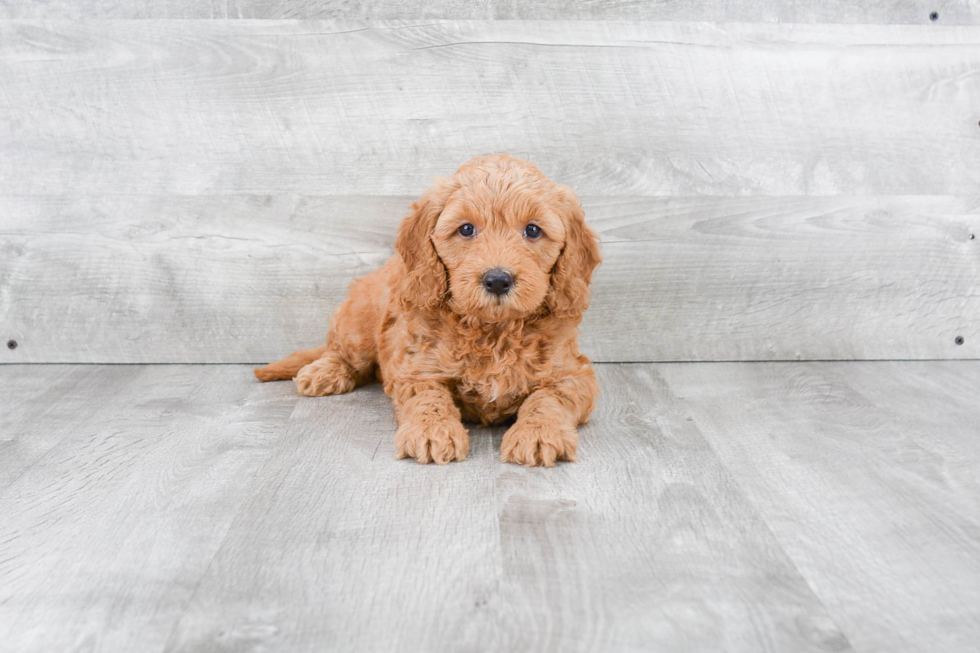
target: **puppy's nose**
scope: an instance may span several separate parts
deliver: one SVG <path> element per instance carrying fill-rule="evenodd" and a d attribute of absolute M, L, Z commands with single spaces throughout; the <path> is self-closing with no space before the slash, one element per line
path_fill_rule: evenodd
<path fill-rule="evenodd" d="M 510 290 L 514 281 L 511 274 L 499 268 L 495 268 L 485 272 L 482 278 L 482 284 L 485 289 L 493 295 L 500 296 L 507 294 Z"/>

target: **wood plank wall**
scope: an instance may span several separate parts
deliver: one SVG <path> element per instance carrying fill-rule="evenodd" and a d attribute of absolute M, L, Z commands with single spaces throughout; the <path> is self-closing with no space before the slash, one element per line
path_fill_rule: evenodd
<path fill-rule="evenodd" d="M 479 20 L 607 20 L 880 24 L 923 24 L 935 13 L 940 24 L 974 25 L 980 22 L 980 2 L 976 0 L 937 0 L 930 2 L 911 0 L 891 0 L 872 2 L 850 2 L 842 0 L 827 0 L 823 2 L 756 0 L 589 0 L 574 3 L 569 0 L 482 0 L 470 2 L 463 0 L 135 0 L 127 3 L 116 0 L 0 0 L 0 18 L 41 19 L 291 19 L 428 20 L 460 19 Z"/>
<path fill-rule="evenodd" d="M 431 3 L 139 2 L 0 2 L 0 362 L 261 362 L 322 340 L 327 318 L 352 277 L 369 271 L 388 256 L 397 222 L 429 181 L 477 154 L 505 151 L 533 160 L 551 177 L 576 188 L 605 246 L 582 341 L 587 352 L 600 361 L 972 358 L 980 357 L 980 4 L 973 2 L 846 4 L 732 3 Z"/>

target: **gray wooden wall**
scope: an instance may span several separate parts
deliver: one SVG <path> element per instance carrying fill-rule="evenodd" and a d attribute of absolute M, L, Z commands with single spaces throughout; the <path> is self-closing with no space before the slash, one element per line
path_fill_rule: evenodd
<path fill-rule="evenodd" d="M 322 340 L 327 319 L 352 277 L 368 272 L 389 256 L 397 222 L 430 180 L 477 154 L 506 151 L 533 160 L 550 176 L 579 190 L 590 221 L 602 236 L 604 257 L 582 336 L 585 350 L 599 361 L 979 358 L 980 350 L 980 2 L 741 2 L 563 2 L 368 2 L 96 0 L 0 1 L 0 362 L 262 362 Z"/>

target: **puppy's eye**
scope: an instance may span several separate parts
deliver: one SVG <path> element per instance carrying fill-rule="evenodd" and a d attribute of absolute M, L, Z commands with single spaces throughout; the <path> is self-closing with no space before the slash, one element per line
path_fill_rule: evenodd
<path fill-rule="evenodd" d="M 525 228 L 524 232 L 524 236 L 530 239 L 535 239 L 539 238 L 542 234 L 541 228 L 536 225 L 532 224 L 528 224 Z"/>
<path fill-rule="evenodd" d="M 458 228 L 458 232 L 462 237 L 467 238 L 472 237 L 475 233 L 475 228 L 472 224 L 466 223 L 468 224 L 464 224 Z"/>

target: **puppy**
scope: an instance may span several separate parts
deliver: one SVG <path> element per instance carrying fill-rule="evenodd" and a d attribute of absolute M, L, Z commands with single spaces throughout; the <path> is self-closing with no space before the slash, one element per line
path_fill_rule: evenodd
<path fill-rule="evenodd" d="M 355 281 L 332 321 L 325 346 L 300 351 L 254 372 L 263 381 L 294 378 L 300 395 L 321 396 L 351 392 L 356 386 L 378 378 L 393 401 L 398 425 L 395 442 L 398 457 L 414 457 L 419 463 L 464 461 L 469 448 L 469 435 L 461 420 L 491 424 L 517 417 L 502 439 L 501 460 L 532 466 L 553 466 L 557 460 L 575 461 L 578 425 L 587 422 L 599 390 L 590 361 L 578 351 L 578 327 L 587 304 L 593 271 L 601 261 L 596 234 L 584 223 L 584 212 L 573 190 L 548 180 L 536 166 L 506 154 L 473 158 L 448 179 L 439 179 L 412 207 L 400 227 L 393 256 L 383 267 Z"/>

